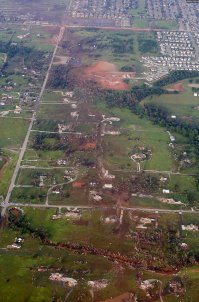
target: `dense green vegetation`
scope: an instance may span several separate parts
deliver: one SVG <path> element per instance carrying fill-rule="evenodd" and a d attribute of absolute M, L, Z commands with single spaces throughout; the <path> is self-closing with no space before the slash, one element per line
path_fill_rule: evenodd
<path fill-rule="evenodd" d="M 63 66 L 65 65 L 57 65 L 59 66 L 55 66 L 52 70 L 48 81 L 48 85 L 50 88 L 63 89 L 69 86 L 70 82 L 71 84 L 72 82 L 71 76 L 69 79 L 69 72 L 71 69 L 69 65 Z"/>
<path fill-rule="evenodd" d="M 166 85 L 174 83 L 181 80 L 189 78 L 193 78 L 199 76 L 199 72 L 197 71 L 192 71 L 180 70 L 178 71 L 174 71 L 170 72 L 170 74 L 165 77 L 164 78 L 159 80 L 154 83 L 154 86 L 166 86 Z"/>
<path fill-rule="evenodd" d="M 152 53 L 156 54 L 157 52 L 157 50 L 159 46 L 157 41 L 156 40 L 146 39 L 138 39 L 138 43 L 139 51 L 144 54 L 147 53 Z"/>
<path fill-rule="evenodd" d="M 67 150 L 68 148 L 68 142 L 66 142 L 64 143 L 61 139 L 60 135 L 55 133 L 38 133 L 34 136 L 33 140 L 32 145 L 35 150 Z"/>
<path fill-rule="evenodd" d="M 49 55 L 44 51 L 38 51 L 33 48 L 21 45 L 17 43 L 11 42 L 13 41 L 6 42 L 0 41 L 0 52 L 6 53 L 7 57 L 7 58 L 6 62 L 2 65 L 1 71 L 4 75 L 11 75 L 13 74 L 12 65 L 21 62 L 21 64 L 24 64 L 27 68 L 34 69 L 41 71 L 45 68 L 45 64 L 49 63 L 48 62 Z"/>

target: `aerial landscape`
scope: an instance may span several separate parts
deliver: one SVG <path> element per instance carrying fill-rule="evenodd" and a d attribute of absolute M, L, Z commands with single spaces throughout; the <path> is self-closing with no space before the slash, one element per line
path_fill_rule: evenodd
<path fill-rule="evenodd" d="M 0 302 L 199 302 L 199 44 L 199 1 L 170 0 L 0 0 Z"/>

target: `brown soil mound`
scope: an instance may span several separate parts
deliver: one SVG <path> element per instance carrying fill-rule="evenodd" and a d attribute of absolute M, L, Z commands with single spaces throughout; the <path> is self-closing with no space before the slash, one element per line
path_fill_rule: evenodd
<path fill-rule="evenodd" d="M 125 83 L 124 84 L 124 79 L 131 78 L 135 76 L 135 72 L 119 72 L 114 64 L 104 61 L 100 61 L 95 64 L 84 69 L 83 76 L 87 78 L 86 79 L 94 81 L 99 84 L 102 88 L 106 89 L 119 90 L 124 90 L 129 89 L 129 85 Z"/>

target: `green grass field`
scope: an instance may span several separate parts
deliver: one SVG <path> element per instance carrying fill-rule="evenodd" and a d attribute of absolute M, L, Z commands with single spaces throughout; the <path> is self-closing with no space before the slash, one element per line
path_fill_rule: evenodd
<path fill-rule="evenodd" d="M 24 46 L 33 48 L 38 51 L 41 51 L 52 52 L 54 48 L 54 46 L 50 41 L 53 37 L 54 36 L 53 32 L 58 33 L 58 28 L 54 27 L 54 29 L 52 29 L 52 33 L 48 32 L 44 27 L 38 26 L 32 25 L 34 26 L 25 26 L 11 27 L 9 30 L 13 32 L 12 41 Z"/>
<path fill-rule="evenodd" d="M 12 147 L 13 148 L 19 148 L 21 145 L 25 137 L 25 133 L 26 134 L 29 122 L 27 120 L 10 118 L 0 118 L 0 127 L 1 131 L 0 142 L 0 147 L 8 148 Z"/>
<path fill-rule="evenodd" d="M 180 92 L 179 94 L 174 94 L 170 95 L 170 94 L 165 95 L 165 94 L 159 96 L 155 96 L 149 97 L 142 101 L 142 104 L 148 103 L 152 103 L 160 105 L 162 105 L 168 109 L 171 113 L 171 114 L 175 114 L 177 116 L 190 118 L 190 120 L 198 119 L 199 115 L 199 111 L 193 108 L 199 106 L 199 98 L 194 96 L 194 92 L 192 91 L 191 87 L 188 86 L 189 82 L 188 80 L 185 80 L 181 82 L 185 90 L 184 92 Z"/>
<path fill-rule="evenodd" d="M 133 27 L 140 28 L 148 28 L 149 26 L 149 21 L 148 23 L 147 19 L 143 19 L 138 17 L 135 17 L 133 20 Z"/>
<path fill-rule="evenodd" d="M 113 130 L 120 130 L 122 135 L 116 136 L 107 135 L 103 138 L 103 142 L 105 150 L 105 160 L 109 166 L 124 168 L 135 168 L 135 163 L 129 158 L 132 148 L 136 145 L 145 146 L 151 149 L 152 155 L 149 160 L 141 162 L 141 168 L 145 170 L 171 171 L 175 171 L 177 166 L 173 158 L 172 151 L 169 145 L 170 140 L 165 128 L 160 127 L 145 119 L 140 118 L 128 110 L 127 109 L 109 108 L 102 103 L 97 103 L 97 108 L 102 112 L 108 116 L 115 116 L 121 118 L 120 122 L 115 122 L 112 126 Z M 186 143 L 186 141 L 182 136 L 176 135 L 177 144 L 181 145 Z"/>
<path fill-rule="evenodd" d="M 72 29 L 68 32 L 80 43 L 79 49 L 80 48 L 82 63 L 88 65 L 94 64 L 96 62 L 102 60 L 110 62 L 115 64 L 119 69 L 125 66 L 131 67 L 138 73 L 140 73 L 142 69 L 142 65 L 140 59 L 142 55 L 158 55 L 160 51 L 159 47 L 153 48 L 146 48 L 142 51 L 139 49 L 138 44 L 140 40 L 151 41 L 155 43 L 156 39 L 155 37 L 155 33 L 151 32 L 142 32 L 122 31 L 118 30 L 113 32 L 113 31 L 94 30 L 78 29 Z M 64 38 L 67 40 L 67 31 Z M 121 48 L 122 44 L 125 47 Z M 95 48 L 92 46 L 95 45 Z"/>
<path fill-rule="evenodd" d="M 39 176 L 42 175 L 46 175 L 46 178 L 44 182 L 46 186 L 54 185 L 53 184 L 54 182 L 58 184 L 60 183 L 64 183 L 65 182 L 64 177 L 64 172 L 66 168 L 53 169 L 53 168 L 49 170 L 41 169 L 40 170 L 38 166 L 38 169 L 26 169 L 24 168 L 20 170 L 18 177 L 17 184 L 20 185 L 31 185 L 35 186 L 38 185 L 39 181 Z M 28 163 L 34 165 L 34 162 L 30 163 Z M 40 166 L 42 166 L 42 163 L 40 163 Z"/>
<path fill-rule="evenodd" d="M 167 21 L 163 20 L 157 20 L 153 22 L 152 27 L 156 29 L 174 30 L 178 30 L 179 26 L 177 21 L 175 20 L 171 20 Z"/>

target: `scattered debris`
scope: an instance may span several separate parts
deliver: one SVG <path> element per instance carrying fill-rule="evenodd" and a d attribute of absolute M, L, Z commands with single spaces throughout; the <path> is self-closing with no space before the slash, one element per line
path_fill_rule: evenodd
<path fill-rule="evenodd" d="M 181 205 L 184 204 L 180 201 L 177 201 L 172 198 L 166 199 L 168 198 L 159 198 L 157 199 L 163 203 L 172 204 L 176 204 Z"/>
<path fill-rule="evenodd" d="M 101 280 L 95 281 L 88 281 L 88 286 L 92 288 L 92 289 L 99 290 L 107 287 L 108 283 L 109 282 L 105 279 Z"/>
<path fill-rule="evenodd" d="M 197 225 L 191 224 L 189 225 L 182 225 L 181 228 L 182 226 L 182 230 L 191 231 L 198 231 L 199 229 Z"/>
<path fill-rule="evenodd" d="M 103 187 L 105 189 L 112 189 L 113 187 L 113 185 L 111 184 L 104 184 Z"/>
<path fill-rule="evenodd" d="M 58 273 L 52 273 L 49 278 L 49 280 L 54 281 L 62 282 L 66 283 L 67 286 L 72 287 L 76 286 L 77 284 L 77 280 L 76 280 L 72 278 L 66 277 L 62 274 Z"/>
<path fill-rule="evenodd" d="M 90 191 L 89 194 L 90 198 L 91 198 L 95 201 L 101 201 L 102 199 L 102 197 L 94 190 Z"/>
<path fill-rule="evenodd" d="M 61 214 L 63 213 L 57 214 L 52 216 L 52 220 L 55 220 L 64 218 L 79 219 L 81 218 L 81 214 L 79 210 L 77 209 L 73 209 L 75 210 L 69 210 L 65 213 Z"/>

